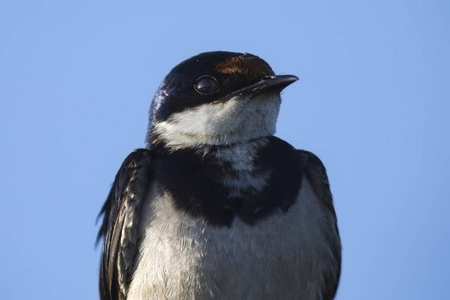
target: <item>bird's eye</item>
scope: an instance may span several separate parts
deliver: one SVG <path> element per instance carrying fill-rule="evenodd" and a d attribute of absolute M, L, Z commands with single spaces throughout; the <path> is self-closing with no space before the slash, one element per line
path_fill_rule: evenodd
<path fill-rule="evenodd" d="M 204 76 L 199 77 L 194 84 L 194 87 L 197 92 L 203 95 L 209 95 L 213 94 L 218 91 L 219 87 L 219 85 L 217 81 L 214 77 L 208 75 L 204 75 Z"/>

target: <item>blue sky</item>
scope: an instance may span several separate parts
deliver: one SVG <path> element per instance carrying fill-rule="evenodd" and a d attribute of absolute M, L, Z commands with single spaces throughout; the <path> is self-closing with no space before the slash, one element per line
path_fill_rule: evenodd
<path fill-rule="evenodd" d="M 267 60 L 278 74 L 296 74 L 301 79 L 285 90 L 276 134 L 298 148 L 310 150 L 319 156 L 326 165 L 334 195 L 343 246 L 343 268 L 337 299 L 450 299 L 450 228 L 449 213 L 450 145 L 449 141 L 450 85 L 450 6 L 448 1 L 257 1 L 253 3 L 242 1 L 132 1 L 21 1 L 3 0 L 0 4 L 0 121 L 1 260 L 0 286 L 4 299 L 98 299 L 97 278 L 100 250 L 94 246 L 97 229 L 95 220 L 122 160 L 135 148 L 143 147 L 151 99 L 163 77 L 178 63 L 200 52 L 218 50 L 250 52 Z"/>

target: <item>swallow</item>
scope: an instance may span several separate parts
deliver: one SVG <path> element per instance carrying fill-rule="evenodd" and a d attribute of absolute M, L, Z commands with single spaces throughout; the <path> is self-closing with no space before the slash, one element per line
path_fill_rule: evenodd
<path fill-rule="evenodd" d="M 310 152 L 296 149 L 288 143 L 274 135 L 281 102 L 280 91 L 299 79 L 292 75 L 276 75 L 267 62 L 252 54 L 217 51 L 202 53 L 184 61 L 171 70 L 158 88 L 151 105 L 145 148 L 135 150 L 125 160 L 119 170 L 100 214 L 103 219 L 97 239 L 104 239 L 100 269 L 100 299 L 334 299 L 339 281 L 341 264 L 341 246 L 332 196 L 325 168 L 320 159 Z"/>

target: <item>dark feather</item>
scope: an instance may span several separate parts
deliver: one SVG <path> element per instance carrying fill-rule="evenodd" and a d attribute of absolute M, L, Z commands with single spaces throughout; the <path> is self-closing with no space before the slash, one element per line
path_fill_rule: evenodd
<path fill-rule="evenodd" d="M 324 165 L 317 156 L 310 152 L 302 150 L 298 150 L 304 165 L 304 173 L 311 185 L 314 192 L 318 198 L 320 203 L 323 207 L 323 211 L 328 215 L 326 219 L 332 224 L 326 224 L 324 228 L 331 228 L 335 230 L 331 230 L 325 231 L 324 239 L 327 241 L 334 258 L 337 263 L 337 268 L 332 272 L 323 274 L 323 284 L 322 295 L 323 299 L 333 299 L 336 293 L 340 277 L 341 255 L 341 246 L 337 223 L 336 213 L 334 209 L 332 196 L 328 179 Z"/>
<path fill-rule="evenodd" d="M 212 225 L 221 226 L 230 226 L 234 218 L 238 217 L 251 226 L 269 215 L 279 208 L 286 212 L 295 202 L 302 180 L 302 165 L 296 151 L 292 146 L 278 138 L 271 136 L 267 145 L 260 148 L 254 162 L 254 176 L 262 176 L 268 172 L 270 175 L 266 185 L 261 191 L 250 191 L 239 197 L 229 198 L 230 189 L 222 184 L 227 174 L 232 176 L 235 172 L 229 164 L 219 160 L 212 154 L 200 154 L 191 149 L 186 149 L 175 151 L 158 156 L 153 162 L 152 166 L 155 170 L 158 182 L 162 188 L 170 192 L 177 207 L 181 210 L 187 212 L 193 216 L 202 218 Z"/>
<path fill-rule="evenodd" d="M 100 292 L 102 300 L 113 300 L 125 299 L 133 271 L 134 263 L 138 249 L 138 244 L 137 227 L 139 220 L 140 208 L 147 194 L 147 190 L 152 176 L 150 167 L 151 157 L 151 152 L 146 149 L 137 149 L 126 158 L 118 172 L 112 187 L 104 205 L 100 213 L 103 217 L 103 222 L 97 238 L 98 240 L 104 237 L 104 242 L 102 254 L 100 274 Z"/>

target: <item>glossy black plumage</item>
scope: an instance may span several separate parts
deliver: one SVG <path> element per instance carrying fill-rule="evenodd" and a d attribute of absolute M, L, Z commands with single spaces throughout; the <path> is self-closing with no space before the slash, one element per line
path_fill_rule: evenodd
<path fill-rule="evenodd" d="M 209 102 L 213 99 L 220 99 L 225 97 L 233 92 L 257 82 L 264 76 L 274 75 L 273 71 L 268 64 L 261 60 L 258 60 L 258 74 L 254 74 L 250 69 L 249 74 L 233 73 L 226 75 L 222 74 L 217 71 L 217 63 L 232 59 L 239 55 L 247 57 L 249 60 L 257 57 L 250 54 L 237 53 L 219 51 L 205 53 L 195 56 L 181 63 L 173 69 L 165 78 L 161 84 L 158 92 L 163 93 L 163 97 L 155 97 L 152 104 L 150 126 L 157 120 L 160 121 L 167 119 L 171 114 L 182 111 L 187 108 L 196 106 Z M 192 88 L 195 79 L 200 77 L 207 74 L 216 78 L 221 87 L 220 91 L 212 95 L 201 95 Z"/>

